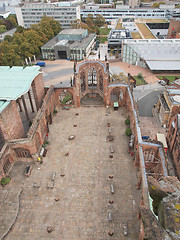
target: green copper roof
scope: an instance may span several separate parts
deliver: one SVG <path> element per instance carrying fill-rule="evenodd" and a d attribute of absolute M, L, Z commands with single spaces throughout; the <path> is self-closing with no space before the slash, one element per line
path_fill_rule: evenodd
<path fill-rule="evenodd" d="M 39 71 L 40 67 L 39 66 L 25 67 L 27 68 L 19 67 L 13 67 L 11 68 L 3 66 L 0 66 L 0 100 L 5 101 L 15 100 L 17 99 L 28 91 L 34 78 L 40 73 Z"/>
<path fill-rule="evenodd" d="M 11 101 L 1 101 L 0 99 L 0 113 L 7 107 L 10 102 Z"/>

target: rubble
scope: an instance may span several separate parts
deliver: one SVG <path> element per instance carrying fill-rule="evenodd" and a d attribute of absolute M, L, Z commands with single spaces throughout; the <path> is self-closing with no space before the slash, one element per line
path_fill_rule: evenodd
<path fill-rule="evenodd" d="M 176 177 L 172 176 L 164 177 L 159 181 L 150 176 L 148 178 L 148 183 L 149 191 L 150 195 L 153 200 L 153 210 L 155 214 L 154 216 L 150 209 L 147 209 L 143 206 L 141 206 L 141 214 L 145 231 L 146 239 L 174 239 L 172 240 L 180 239 L 180 182 Z M 159 216 L 157 221 L 155 215 Z M 151 237 L 155 235 L 157 237 Z"/>

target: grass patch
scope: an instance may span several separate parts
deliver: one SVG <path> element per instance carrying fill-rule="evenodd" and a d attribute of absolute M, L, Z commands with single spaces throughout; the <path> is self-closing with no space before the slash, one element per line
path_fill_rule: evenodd
<path fill-rule="evenodd" d="M 104 44 L 107 40 L 108 42 L 108 37 L 104 37 L 98 36 L 97 38 L 100 42 L 100 43 Z"/>
<path fill-rule="evenodd" d="M 163 77 L 167 78 L 170 82 L 170 83 L 174 81 L 175 81 L 175 77 L 180 78 L 180 76 L 157 76 L 161 81 L 163 78 Z"/>
<path fill-rule="evenodd" d="M 111 29 L 105 28 L 100 28 L 99 31 L 99 35 L 109 35 L 109 33 Z"/>
<path fill-rule="evenodd" d="M 141 32 L 145 39 L 156 39 L 149 29 L 148 29 L 146 25 L 142 23 L 136 23 L 136 24 Z"/>
<path fill-rule="evenodd" d="M 12 179 L 8 176 L 1 179 L 1 185 L 4 186 L 8 184 L 11 180 Z"/>
<path fill-rule="evenodd" d="M 142 39 L 141 34 L 140 36 L 139 32 L 131 32 L 131 34 L 134 40 L 135 39 Z"/>
<path fill-rule="evenodd" d="M 141 85 L 146 85 L 147 83 L 144 79 L 143 77 L 135 76 L 132 77 L 136 80 L 136 86 Z"/>

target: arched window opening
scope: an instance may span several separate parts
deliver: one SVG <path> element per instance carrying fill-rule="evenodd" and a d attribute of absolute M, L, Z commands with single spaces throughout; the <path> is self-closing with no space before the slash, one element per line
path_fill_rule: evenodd
<path fill-rule="evenodd" d="M 95 69 L 95 68 L 92 67 L 92 69 L 91 67 L 88 73 L 88 87 L 91 88 L 96 88 L 97 86 L 97 73 Z"/>
<path fill-rule="evenodd" d="M 82 72 L 81 73 L 80 79 L 81 83 L 81 92 L 85 91 L 86 89 L 86 83 L 85 76 L 85 72 L 84 71 Z"/>

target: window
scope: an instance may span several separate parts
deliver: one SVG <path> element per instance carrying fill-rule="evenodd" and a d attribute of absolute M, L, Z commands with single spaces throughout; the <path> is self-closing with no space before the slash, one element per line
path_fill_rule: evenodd
<path fill-rule="evenodd" d="M 97 87 L 97 73 L 95 69 L 96 68 L 91 67 L 93 68 L 90 68 L 88 75 L 88 85 L 90 88 L 93 87 Z"/>

